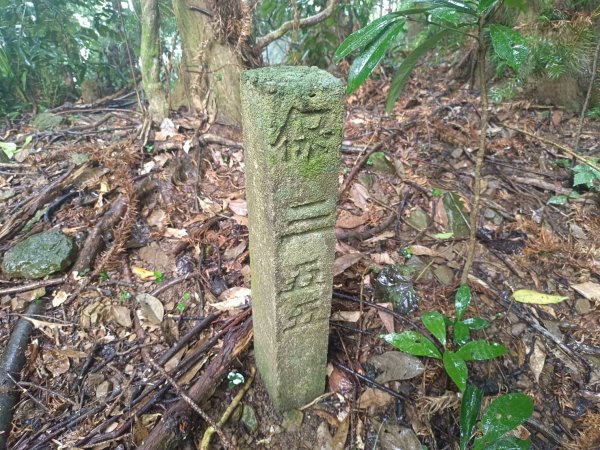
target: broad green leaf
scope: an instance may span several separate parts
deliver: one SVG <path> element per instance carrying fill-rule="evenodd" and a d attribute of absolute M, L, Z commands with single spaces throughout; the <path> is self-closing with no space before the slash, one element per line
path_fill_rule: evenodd
<path fill-rule="evenodd" d="M 478 440 L 484 447 L 491 444 L 506 433 L 512 430 L 529 418 L 533 412 L 534 407 L 534 403 L 532 398 L 524 394 L 518 393 L 510 393 L 499 397 L 493 401 L 485 412 L 479 425 L 480 430 L 483 432 L 483 436 Z"/>
<path fill-rule="evenodd" d="M 466 450 L 468 444 L 473 434 L 476 422 L 480 411 L 483 394 L 483 390 L 472 384 L 468 384 L 465 389 L 461 403 L 460 420 L 460 450 Z"/>
<path fill-rule="evenodd" d="M 457 0 L 433 0 L 431 4 L 435 7 L 444 7 L 449 8 L 462 13 L 474 16 L 477 16 L 477 12 L 473 9 L 465 2 Z"/>
<path fill-rule="evenodd" d="M 457 322 L 461 320 L 464 314 L 468 308 L 470 304 L 471 300 L 471 292 L 469 286 L 466 284 L 461 284 L 458 289 L 455 295 L 455 306 L 456 314 L 455 321 Z"/>
<path fill-rule="evenodd" d="M 478 12 L 482 12 L 486 11 L 495 5 L 498 1 L 499 0 L 480 0 L 478 6 Z"/>
<path fill-rule="evenodd" d="M 524 63 L 529 52 L 524 37 L 519 33 L 505 26 L 494 24 L 490 26 L 490 34 L 494 50 L 497 56 L 501 59 L 515 71 Z"/>
<path fill-rule="evenodd" d="M 386 103 L 386 110 L 389 115 L 392 111 L 395 103 L 402 91 L 410 74 L 419 60 L 425 53 L 434 48 L 439 41 L 449 32 L 445 29 L 434 34 L 429 37 L 406 57 L 401 64 L 390 86 L 388 97 Z"/>
<path fill-rule="evenodd" d="M 436 347 L 430 340 L 419 333 L 414 331 L 405 331 L 401 333 L 392 333 L 381 336 L 384 340 L 400 350 L 415 356 L 424 356 L 442 360 L 442 356 Z"/>
<path fill-rule="evenodd" d="M 395 22 L 390 25 L 353 61 L 348 76 L 347 94 L 354 92 L 364 82 L 384 56 L 391 43 L 404 28 L 405 20 Z"/>
<path fill-rule="evenodd" d="M 523 440 L 516 437 L 504 437 L 495 441 L 491 444 L 486 446 L 483 450 L 529 450 L 531 447 L 531 439 Z"/>
<path fill-rule="evenodd" d="M 592 187 L 594 180 L 598 178 L 591 170 L 589 171 L 579 172 L 574 175 L 573 183 L 573 187 L 581 185 L 584 185 L 588 187 Z"/>
<path fill-rule="evenodd" d="M 454 341 L 456 345 L 461 346 L 467 343 L 470 339 L 470 331 L 469 327 L 462 322 L 457 322 L 454 324 L 453 335 Z"/>
<path fill-rule="evenodd" d="M 559 303 L 569 298 L 568 297 L 559 295 L 554 295 L 546 294 L 531 290 L 525 289 L 520 289 L 512 293 L 515 301 L 522 303 L 543 304 L 552 304 Z"/>
<path fill-rule="evenodd" d="M 546 205 L 553 205 L 564 206 L 568 201 L 568 197 L 565 195 L 554 195 L 556 196 L 551 196 L 547 201 Z"/>
<path fill-rule="evenodd" d="M 346 56 L 356 50 L 365 47 L 378 37 L 390 24 L 401 19 L 397 14 L 388 14 L 375 20 L 366 26 L 348 36 L 342 43 L 336 51 L 334 55 L 334 60 L 337 63 Z"/>
<path fill-rule="evenodd" d="M 466 361 L 471 361 L 475 360 L 479 361 L 492 359 L 503 355 L 507 353 L 507 348 L 496 342 L 489 343 L 483 340 L 476 340 L 467 343 L 460 348 L 457 353 L 460 357 Z"/>
<path fill-rule="evenodd" d="M 444 318 L 444 315 L 436 311 L 432 312 L 429 312 L 422 315 L 421 320 L 426 328 L 430 331 L 435 338 L 445 347 L 446 345 L 446 326 Z"/>
<path fill-rule="evenodd" d="M 490 322 L 482 318 L 478 317 L 474 317 L 472 318 L 468 318 L 461 322 L 466 325 L 470 330 L 482 330 L 490 326 Z"/>
<path fill-rule="evenodd" d="M 464 360 L 456 353 L 450 351 L 446 351 L 443 355 L 443 364 L 446 371 L 449 376 L 459 388 L 462 393 L 465 390 L 468 376 L 468 369 Z"/>

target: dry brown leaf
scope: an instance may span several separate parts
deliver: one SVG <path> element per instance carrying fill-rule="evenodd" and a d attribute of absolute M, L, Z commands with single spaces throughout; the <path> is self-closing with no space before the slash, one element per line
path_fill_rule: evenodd
<path fill-rule="evenodd" d="M 392 396 L 378 389 L 371 388 L 367 388 L 360 396 L 357 403 L 357 407 L 361 409 L 365 409 L 371 407 L 382 407 L 388 405 L 392 400 Z"/>
<path fill-rule="evenodd" d="M 230 201 L 228 206 L 230 210 L 239 216 L 247 216 L 247 204 L 246 200 L 240 199 L 236 199 L 238 200 L 234 200 Z"/>
<path fill-rule="evenodd" d="M 246 241 L 242 241 L 236 246 L 227 249 L 223 254 L 223 259 L 226 261 L 234 260 L 243 253 L 247 246 L 247 242 Z"/>
<path fill-rule="evenodd" d="M 351 187 L 349 193 L 349 199 L 359 208 L 365 212 L 368 208 L 368 200 L 370 199 L 370 195 L 366 187 L 359 183 L 354 183 Z"/>
<path fill-rule="evenodd" d="M 358 262 L 362 259 L 362 253 L 349 253 L 338 258 L 334 260 L 334 265 L 333 270 L 334 276 L 336 276 L 344 272 L 344 271 Z"/>
<path fill-rule="evenodd" d="M 352 229 L 360 226 L 365 224 L 368 220 L 368 215 L 366 214 L 359 216 L 354 215 L 348 211 L 342 210 L 337 218 L 336 225 L 337 227 L 347 229 Z"/>
<path fill-rule="evenodd" d="M 170 238 L 181 239 L 189 235 L 185 229 L 179 229 L 167 227 L 165 230 L 164 235 L 165 238 Z"/>
<path fill-rule="evenodd" d="M 361 313 L 360 311 L 337 311 L 332 314 L 331 319 L 332 320 L 340 321 L 351 322 L 355 323 L 356 322 L 360 319 Z"/>
<path fill-rule="evenodd" d="M 132 328 L 132 322 L 129 308 L 124 306 L 116 305 L 112 305 L 110 309 L 110 314 L 114 322 L 126 328 Z"/>
<path fill-rule="evenodd" d="M 42 357 L 44 364 L 45 368 L 55 377 L 62 375 L 69 371 L 70 367 L 69 358 L 66 356 L 57 353 L 53 351 L 45 351 Z"/>
<path fill-rule="evenodd" d="M 158 325 L 163 321 L 164 315 L 164 307 L 159 299 L 149 294 L 144 293 L 136 294 L 136 298 L 138 301 L 146 318 L 153 324 Z"/>

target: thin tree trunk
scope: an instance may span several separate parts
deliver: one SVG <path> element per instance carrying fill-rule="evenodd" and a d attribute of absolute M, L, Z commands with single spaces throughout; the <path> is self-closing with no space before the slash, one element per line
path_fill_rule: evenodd
<path fill-rule="evenodd" d="M 160 18 L 158 4 L 158 0 L 142 0 L 141 5 L 141 50 L 140 54 L 141 62 L 141 67 L 144 90 L 149 102 L 149 112 L 152 119 L 157 122 L 161 122 L 164 118 L 168 116 L 168 106 L 166 100 L 165 93 L 162 87 L 160 79 L 160 58 L 161 54 L 160 49 Z"/>
<path fill-rule="evenodd" d="M 485 19 L 482 15 L 479 22 L 478 38 L 478 55 L 477 62 L 479 75 L 480 91 L 482 107 L 482 113 L 480 127 L 480 135 L 479 146 L 474 173 L 474 191 L 472 204 L 472 208 L 470 214 L 470 233 L 468 242 L 466 259 L 461 276 L 461 284 L 466 284 L 468 280 L 468 275 L 472 267 L 474 259 L 476 243 L 476 233 L 478 220 L 480 209 L 481 187 L 481 173 L 485 157 L 487 132 L 489 119 L 489 110 L 486 78 L 485 61 L 487 49 L 485 43 L 483 29 Z"/>
<path fill-rule="evenodd" d="M 595 82 L 596 75 L 599 56 L 600 54 L 600 39 L 599 37 L 596 47 L 592 67 L 592 72 L 590 82 L 588 88 L 587 94 L 583 105 L 578 124 L 574 146 L 574 151 L 577 152 L 578 151 L 579 143 L 583 126 L 585 116 L 592 94 Z"/>

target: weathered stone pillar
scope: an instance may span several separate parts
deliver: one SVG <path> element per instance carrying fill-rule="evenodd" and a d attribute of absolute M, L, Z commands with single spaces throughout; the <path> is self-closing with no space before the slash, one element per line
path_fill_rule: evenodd
<path fill-rule="evenodd" d="M 304 67 L 268 67 L 244 72 L 241 76 L 242 116 L 244 136 L 247 198 L 249 217 L 251 272 L 255 350 L 256 359 L 261 377 L 276 407 L 281 410 L 296 408 L 311 401 L 324 392 L 335 245 L 334 223 L 338 189 L 339 150 L 341 143 L 343 120 L 343 87 L 341 81 L 321 69 Z"/>

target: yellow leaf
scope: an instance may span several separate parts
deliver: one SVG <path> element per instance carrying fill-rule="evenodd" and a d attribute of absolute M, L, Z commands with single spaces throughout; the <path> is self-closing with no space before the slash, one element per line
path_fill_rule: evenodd
<path fill-rule="evenodd" d="M 514 300 L 518 302 L 523 303 L 539 304 L 541 305 L 558 303 L 568 299 L 568 297 L 559 295 L 554 295 L 546 294 L 526 289 L 521 289 L 514 292 L 513 295 Z"/>
<path fill-rule="evenodd" d="M 155 275 L 153 271 L 150 271 L 138 266 L 132 266 L 132 270 L 137 276 L 143 280 L 149 280 L 154 279 Z"/>

